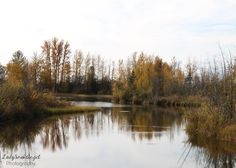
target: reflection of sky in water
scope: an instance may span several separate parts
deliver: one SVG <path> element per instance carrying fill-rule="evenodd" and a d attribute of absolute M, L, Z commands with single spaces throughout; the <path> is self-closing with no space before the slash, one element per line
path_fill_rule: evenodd
<path fill-rule="evenodd" d="M 36 167 L 42 168 L 46 167 L 69 168 L 75 168 L 79 167 L 86 168 L 143 168 L 154 168 L 161 167 L 174 168 L 182 166 L 186 168 L 197 167 L 205 167 L 197 165 L 196 158 L 197 155 L 196 150 L 191 150 L 188 155 L 189 148 L 186 144 L 187 136 L 184 130 L 185 124 L 177 113 L 167 111 L 163 112 L 150 109 L 127 107 L 116 107 L 115 109 L 111 103 L 96 102 L 80 102 L 80 105 L 90 105 L 108 107 L 112 107 L 112 109 L 101 112 L 71 116 L 62 116 L 59 122 L 57 118 L 49 122 L 44 122 L 36 134 L 36 140 L 31 144 L 33 148 L 29 149 L 27 145 L 23 145 L 13 153 L 23 153 L 28 151 L 32 154 L 41 154 L 41 159 L 36 162 Z M 50 130 L 48 136 L 57 135 L 50 139 L 46 138 L 45 130 Z M 63 131 L 66 143 L 61 139 Z M 127 113 L 119 113 L 125 110 L 131 111 Z M 48 142 L 48 146 L 42 146 L 44 142 Z M 62 145 L 58 145 L 60 141 Z M 55 150 L 52 150 L 53 145 Z"/>
<path fill-rule="evenodd" d="M 138 138 L 132 138 L 132 133 L 139 137 L 139 132 L 128 132 L 124 130 L 120 130 L 117 123 L 108 125 L 109 120 L 106 120 L 103 129 L 99 131 L 98 135 L 96 130 L 92 130 L 87 137 L 86 134 L 86 130 L 82 131 L 81 140 L 80 138 L 79 142 L 71 138 L 67 149 L 57 152 L 53 153 L 47 150 L 46 151 L 42 151 L 45 162 L 41 161 L 39 165 L 41 167 L 45 167 L 50 164 L 53 167 L 79 167 L 92 168 L 96 167 L 107 168 L 113 167 L 116 168 L 138 168 L 142 168 L 146 167 L 150 168 L 163 167 L 176 167 L 180 155 L 183 149 L 183 141 L 186 137 L 183 131 L 179 130 L 180 132 L 174 131 L 174 137 L 179 137 L 174 140 L 172 139 L 169 131 L 159 132 L 158 133 L 163 135 L 161 137 L 157 135 L 156 137 L 151 139 L 152 140 L 146 139 L 141 140 Z M 157 132 L 140 132 L 143 134 L 157 134 Z M 188 162 L 187 167 L 194 163 Z"/>
<path fill-rule="evenodd" d="M 147 167 L 176 167 L 177 161 L 178 160 L 182 150 L 181 144 L 180 146 L 181 141 L 178 141 L 170 143 L 168 137 L 163 138 L 157 142 L 153 142 L 156 145 L 149 145 L 150 142 L 135 142 L 125 135 L 109 134 L 111 135 L 106 134 L 101 137 L 89 137 L 88 140 L 85 136 L 80 140 L 79 144 L 76 142 L 70 142 L 70 144 L 66 151 L 58 152 L 54 154 L 50 153 L 44 153 L 42 158 L 47 158 L 47 162 L 40 162 L 40 167 L 45 167 L 49 164 L 53 167 L 67 167 L 69 164 L 69 167 L 99 167 L 118 167 L 116 168 L 126 167 L 128 168 L 133 167 L 137 168 L 138 167 L 142 168 Z"/>

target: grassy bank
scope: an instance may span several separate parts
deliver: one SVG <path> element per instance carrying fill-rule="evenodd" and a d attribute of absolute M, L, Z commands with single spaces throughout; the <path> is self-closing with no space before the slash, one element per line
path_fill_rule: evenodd
<path fill-rule="evenodd" d="M 92 112 L 101 110 L 100 108 L 96 107 L 90 107 L 74 106 L 67 106 L 65 107 L 48 107 L 43 110 L 43 112 L 49 115 L 55 115 L 68 114 L 72 114 L 86 112 Z"/>
<path fill-rule="evenodd" d="M 30 113 L 17 113 L 13 115 L 9 116 L 1 116 L 0 118 L 0 122 L 4 123 L 8 121 L 24 121 L 30 119 L 43 118 L 52 117 L 50 116 L 66 115 L 83 113 L 92 112 L 96 112 L 101 110 L 102 109 L 98 107 L 80 106 L 74 106 L 66 105 L 68 106 L 60 107 L 45 107 L 37 111 Z"/>
<path fill-rule="evenodd" d="M 186 112 L 186 117 L 188 122 L 187 125 L 186 130 L 188 134 L 190 139 L 193 139 L 197 137 L 199 138 L 206 139 L 214 139 L 226 141 L 236 141 L 236 121 L 233 119 L 229 119 L 224 113 L 220 107 L 216 107 L 208 103 L 204 103 L 200 108 L 192 110 L 191 112 Z"/>

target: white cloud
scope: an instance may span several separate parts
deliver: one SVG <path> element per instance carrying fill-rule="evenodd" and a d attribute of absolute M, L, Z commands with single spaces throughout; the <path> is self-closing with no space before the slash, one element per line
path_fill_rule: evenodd
<path fill-rule="evenodd" d="M 40 46 L 44 40 L 49 39 L 55 36 L 69 41 L 74 49 L 80 49 L 103 55 L 105 57 L 125 58 L 133 52 L 137 50 L 141 50 L 150 54 L 154 53 L 158 54 L 168 60 L 173 56 L 181 60 L 192 57 L 202 60 L 208 54 L 213 55 L 217 52 L 217 43 L 220 42 L 229 46 L 235 44 L 236 34 L 235 28 L 236 14 L 235 10 L 236 2 L 232 0 L 167 0 L 99 0 L 33 0 L 4 0 L 0 2 L 0 19 L 1 23 L 0 32 L 0 62 L 6 63 L 9 59 L 15 50 L 20 49 L 27 55 L 31 55 L 35 50 L 40 51 Z"/>

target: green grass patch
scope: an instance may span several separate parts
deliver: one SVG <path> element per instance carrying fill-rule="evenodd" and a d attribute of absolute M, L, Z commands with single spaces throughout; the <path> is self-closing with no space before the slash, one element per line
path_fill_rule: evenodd
<path fill-rule="evenodd" d="M 44 111 L 45 113 L 50 115 L 65 114 L 72 114 L 84 112 L 92 112 L 99 111 L 102 109 L 97 107 L 92 107 L 76 106 L 68 106 L 64 107 L 48 107 L 44 109 Z"/>

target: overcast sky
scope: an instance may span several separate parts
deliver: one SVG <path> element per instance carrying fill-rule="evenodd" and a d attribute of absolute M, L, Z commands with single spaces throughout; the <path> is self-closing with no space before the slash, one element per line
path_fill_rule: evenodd
<path fill-rule="evenodd" d="M 179 60 L 183 62 L 189 58 L 192 58 L 199 62 L 215 55 L 219 53 L 218 45 L 219 43 L 226 49 L 235 50 L 236 38 L 236 0 L 54 0 L 0 0 L 0 63 L 5 64 L 11 57 L 13 52 L 19 49 L 23 51 L 26 56 L 31 57 L 34 51 L 40 52 L 40 47 L 44 40 L 50 39 L 55 36 L 69 41 L 73 50 L 80 49 L 85 52 L 89 51 L 94 54 L 99 54 L 108 59 L 116 59 L 125 58 L 130 55 L 135 51 L 143 51 L 146 53 L 160 55 L 163 59 L 168 61 L 174 56 Z"/>

